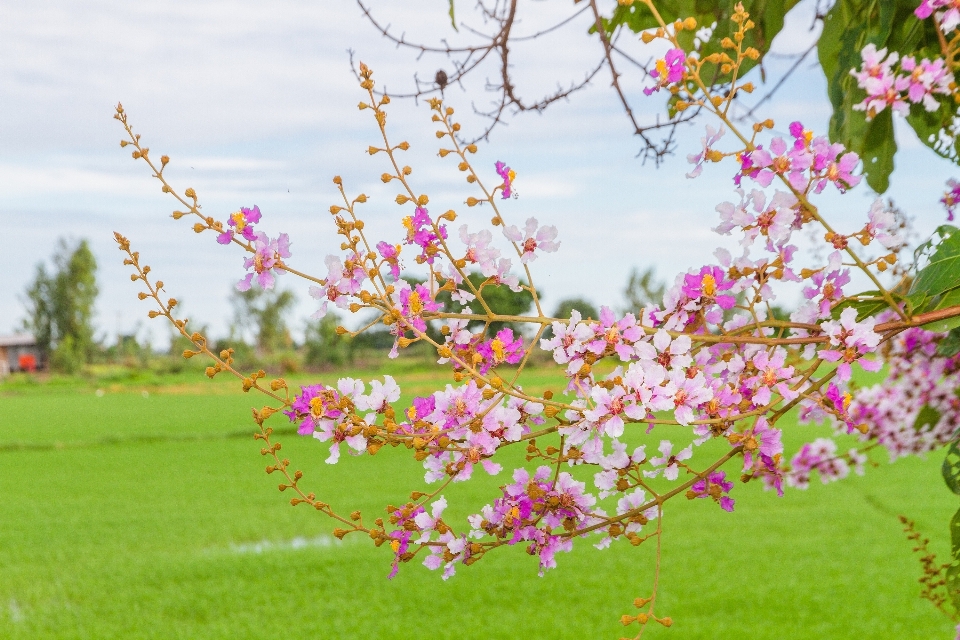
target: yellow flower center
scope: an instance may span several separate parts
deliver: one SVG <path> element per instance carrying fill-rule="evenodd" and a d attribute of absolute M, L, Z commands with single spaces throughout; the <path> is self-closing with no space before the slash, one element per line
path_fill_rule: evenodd
<path fill-rule="evenodd" d="M 702 284 L 702 291 L 705 296 L 713 296 L 716 291 L 716 281 L 714 277 L 710 274 L 703 275 Z"/>
<path fill-rule="evenodd" d="M 242 232 L 246 226 L 246 221 L 245 217 L 242 212 L 236 212 L 230 215 L 233 222 L 237 232 Z"/>
<path fill-rule="evenodd" d="M 417 292 L 411 292 L 408 301 L 409 307 L 411 314 L 415 315 L 419 315 L 423 310 L 423 304 L 421 298 Z"/>
<path fill-rule="evenodd" d="M 490 347 L 494 355 L 496 362 L 502 362 L 505 358 L 505 346 L 503 342 L 499 339 L 495 339 L 491 342 Z"/>

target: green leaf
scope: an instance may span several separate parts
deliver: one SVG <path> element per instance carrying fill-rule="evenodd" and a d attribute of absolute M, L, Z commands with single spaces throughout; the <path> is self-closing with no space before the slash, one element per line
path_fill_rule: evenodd
<path fill-rule="evenodd" d="M 952 564 L 946 569 L 946 588 L 955 609 L 960 610 L 960 509 L 952 518 L 950 523 Z M 955 444 L 950 448 L 954 451 Z"/>
<path fill-rule="evenodd" d="M 946 332 L 958 327 L 960 327 L 960 314 L 958 316 L 947 318 L 922 325 L 923 328 L 929 331 L 940 332 Z M 946 309 L 960 306 L 960 288 L 956 288 L 948 291 L 939 297 L 939 301 L 931 311 Z"/>
<path fill-rule="evenodd" d="M 943 357 L 952 357 L 960 353 L 960 329 L 955 328 L 950 330 L 947 336 L 940 341 L 937 348 L 936 355 Z"/>
<path fill-rule="evenodd" d="M 910 293 L 921 292 L 933 297 L 960 286 L 960 255 L 955 255 L 942 259 L 938 259 L 936 254 L 930 264 L 919 272 L 911 288 Z"/>
<path fill-rule="evenodd" d="M 914 259 L 915 263 L 919 263 L 923 257 L 937 252 L 941 245 L 955 235 L 958 229 L 951 225 L 942 225 L 938 227 L 927 241 L 918 246 L 914 253 Z M 960 237 L 958 237 L 958 244 L 960 244 Z M 947 255 L 942 256 L 947 258 Z"/>
<path fill-rule="evenodd" d="M 940 412 L 929 405 L 924 405 L 921 409 L 916 418 L 913 425 L 914 431 L 919 432 L 925 428 L 932 429 L 940 420 L 942 416 Z M 952 482 L 947 479 L 945 466 L 943 470 L 945 480 L 950 487 Z"/>
<path fill-rule="evenodd" d="M 455 18 L 455 0 L 449 0 L 449 15 L 453 29 L 458 32 L 458 29 Z"/>
<path fill-rule="evenodd" d="M 836 320 L 846 308 L 853 308 L 857 310 L 857 321 L 861 321 L 866 318 L 874 315 L 884 309 L 888 308 L 887 302 L 879 296 L 882 296 L 878 290 L 861 292 L 852 299 L 846 299 L 832 309 L 831 314 L 832 318 Z M 896 294 L 891 294 L 896 298 Z"/>

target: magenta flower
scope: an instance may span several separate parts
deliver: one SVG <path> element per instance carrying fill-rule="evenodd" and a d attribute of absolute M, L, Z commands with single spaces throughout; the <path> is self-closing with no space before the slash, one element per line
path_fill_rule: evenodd
<path fill-rule="evenodd" d="M 426 209 L 422 207 L 416 207 L 414 215 L 403 218 L 402 222 L 407 231 L 406 244 L 418 245 L 422 250 L 421 255 L 417 257 L 417 262 L 432 264 L 436 256 L 440 251 L 439 240 L 447 238 L 446 225 L 435 226 Z"/>
<path fill-rule="evenodd" d="M 521 361 L 525 352 L 521 336 L 514 337 L 513 331 L 509 328 L 502 328 L 493 339 L 480 343 L 475 350 L 483 357 L 483 361 L 479 364 L 479 369 L 482 374 L 486 374 L 490 369 L 504 363 L 515 364 Z"/>
<path fill-rule="evenodd" d="M 648 96 L 671 84 L 679 82 L 683 79 L 684 64 L 686 56 L 685 52 L 681 49 L 671 49 L 666 53 L 665 58 L 657 60 L 655 65 L 655 69 L 650 72 L 651 77 L 657 80 L 657 84 L 652 87 L 646 88 L 642 91 Z"/>
<path fill-rule="evenodd" d="M 376 246 L 377 250 L 386 263 L 390 266 L 391 274 L 395 280 L 399 278 L 400 271 L 399 260 L 399 256 L 401 249 L 401 245 L 391 245 L 385 241 L 381 241 Z"/>
<path fill-rule="evenodd" d="M 402 281 L 399 291 L 402 317 L 406 324 L 420 332 L 426 332 L 427 326 L 421 315 L 424 313 L 441 310 L 441 305 L 432 299 L 429 289 L 420 283 L 413 288 L 406 281 Z"/>
<path fill-rule="evenodd" d="M 228 244 L 232 241 L 235 232 L 240 234 L 248 241 L 255 241 L 255 234 L 253 229 L 253 225 L 261 220 L 261 212 L 256 204 L 252 209 L 241 207 L 240 211 L 232 214 L 229 218 L 227 224 L 233 229 L 228 229 L 222 233 L 217 238 L 217 242 L 224 245 Z"/>
<path fill-rule="evenodd" d="M 960 204 L 960 182 L 952 178 L 947 181 L 948 192 L 946 191 L 940 201 L 946 208 L 948 215 L 948 221 L 953 221 L 956 207 Z"/>
<path fill-rule="evenodd" d="M 703 266 L 698 274 L 685 274 L 682 289 L 683 294 L 693 300 L 700 299 L 703 307 L 715 301 L 722 309 L 731 309 L 735 304 L 735 297 L 728 294 L 721 294 L 720 291 L 727 291 L 733 287 L 734 281 L 727 279 L 723 269 L 717 266 Z"/>
<path fill-rule="evenodd" d="M 711 498 L 720 505 L 722 509 L 728 512 L 733 512 L 735 501 L 727 495 L 734 485 L 733 482 L 726 480 L 725 472 L 721 471 L 714 471 L 705 478 L 700 479 L 692 485 L 686 495 L 688 499 L 707 498 Z"/>
<path fill-rule="evenodd" d="M 536 259 L 536 251 L 539 250 L 550 253 L 554 252 L 559 248 L 560 242 L 555 242 L 558 232 L 555 226 L 547 225 L 540 227 L 536 218 L 532 217 L 527 219 L 523 233 L 514 225 L 504 228 L 503 233 L 511 241 L 520 244 L 521 256 L 521 262 L 525 264 Z"/>
<path fill-rule="evenodd" d="M 503 179 L 502 192 L 502 199 L 508 199 L 513 194 L 512 189 L 512 183 L 516 176 L 516 172 L 500 161 L 495 162 L 496 173 Z"/>
<path fill-rule="evenodd" d="M 248 273 L 245 278 L 238 282 L 236 288 L 241 291 L 248 291 L 254 278 L 262 289 L 272 289 L 275 284 L 274 272 L 281 276 L 285 272 L 282 268 L 282 259 L 291 257 L 289 237 L 286 233 L 281 233 L 277 239 L 272 240 L 261 232 L 256 234 L 254 242 L 254 257 L 245 259 L 244 264 L 245 269 L 253 268 L 252 272 Z"/>
<path fill-rule="evenodd" d="M 940 28 L 943 33 L 946 34 L 955 29 L 960 22 L 960 6 L 953 0 L 923 0 L 920 5 L 915 10 L 915 14 L 918 18 L 923 19 L 930 17 L 934 11 L 945 8 L 945 11 L 939 11 L 937 16 L 940 22 Z"/>

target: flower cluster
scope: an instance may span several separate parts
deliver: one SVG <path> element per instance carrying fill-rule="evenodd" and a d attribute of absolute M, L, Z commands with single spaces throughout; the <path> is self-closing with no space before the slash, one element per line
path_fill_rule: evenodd
<path fill-rule="evenodd" d="M 928 18 L 935 12 L 939 23 L 939 27 L 945 34 L 954 30 L 960 23 L 960 7 L 955 0 L 922 0 L 921 4 L 915 9 L 915 15 L 920 19 L 924 19 Z"/>
<path fill-rule="evenodd" d="M 573 549 L 568 533 L 594 521 L 590 511 L 596 501 L 595 497 L 585 492 L 585 484 L 574 480 L 569 473 L 561 472 L 553 479 L 553 470 L 547 466 L 540 466 L 532 476 L 523 468 L 516 469 L 513 475 L 514 482 L 503 487 L 503 496 L 468 519 L 472 528 L 471 535 L 477 537 L 488 535 L 512 545 L 522 542 L 527 543 L 527 553 L 539 557 L 540 575 L 547 569 L 556 567 L 555 553 Z"/>
<path fill-rule="evenodd" d="M 866 96 L 862 102 L 854 106 L 855 110 L 865 111 L 867 119 L 871 119 L 888 107 L 901 116 L 908 116 L 911 104 L 922 104 L 926 111 L 935 111 L 941 106 L 937 96 L 950 95 L 953 76 L 942 59 L 929 60 L 924 58 L 918 62 L 913 56 L 901 56 L 896 52 L 888 53 L 886 48 L 878 49 L 872 43 L 865 46 L 861 53 L 863 63 L 860 69 L 851 70 L 851 74 L 857 79 L 858 86 L 866 92 Z M 958 9 L 952 8 L 949 13 L 956 14 Z"/>

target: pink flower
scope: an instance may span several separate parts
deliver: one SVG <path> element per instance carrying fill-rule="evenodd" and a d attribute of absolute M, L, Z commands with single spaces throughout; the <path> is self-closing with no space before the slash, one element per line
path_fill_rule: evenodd
<path fill-rule="evenodd" d="M 943 33 L 947 34 L 955 28 L 960 22 L 960 7 L 955 0 L 923 0 L 920 5 L 915 10 L 915 14 L 918 18 L 923 19 L 929 18 L 935 10 L 941 9 L 947 7 L 946 11 L 940 11 L 937 16 L 940 22 L 940 28 Z"/>
<path fill-rule="evenodd" d="M 960 182 L 952 178 L 947 181 L 948 192 L 946 191 L 940 201 L 945 207 L 948 213 L 948 221 L 953 221 L 954 219 L 955 208 L 960 204 Z"/>
<path fill-rule="evenodd" d="M 690 172 L 686 174 L 686 178 L 696 178 L 702 171 L 703 164 L 709 157 L 716 161 L 718 152 L 714 152 L 712 147 L 725 133 L 725 129 L 722 123 L 718 131 L 711 126 L 706 124 L 706 136 L 701 138 L 702 150 L 699 154 L 691 154 L 687 156 L 688 162 L 696 167 Z"/>
<path fill-rule="evenodd" d="M 675 455 L 672 454 L 672 443 L 668 440 L 662 440 L 659 446 L 660 456 L 649 459 L 650 464 L 657 468 L 651 471 L 644 471 L 644 476 L 651 478 L 657 477 L 662 471 L 665 478 L 672 481 L 676 480 L 679 474 L 679 463 L 692 457 L 692 444 L 679 452 Z"/>
<path fill-rule="evenodd" d="M 539 250 L 551 253 L 556 251 L 561 243 L 554 241 L 558 233 L 556 227 L 548 225 L 540 227 L 536 218 L 531 217 L 527 219 L 523 233 L 514 225 L 505 228 L 503 232 L 507 239 L 520 244 L 521 254 L 521 261 L 525 264 L 537 258 L 535 251 Z"/>
<path fill-rule="evenodd" d="M 392 276 L 395 280 L 399 278 L 400 271 L 399 260 L 399 256 L 401 249 L 401 245 L 391 245 L 385 241 L 381 241 L 376 246 L 377 250 L 386 263 L 390 266 Z"/>
<path fill-rule="evenodd" d="M 862 359 L 863 355 L 875 350 L 880 340 L 880 335 L 873 331 L 875 318 L 871 317 L 857 323 L 857 310 L 849 306 L 841 314 L 839 322 L 828 321 L 821 324 L 822 330 L 829 336 L 831 345 L 842 349 L 827 349 L 818 351 L 819 357 L 828 362 L 840 362 L 838 369 L 838 378 L 844 381 L 849 380 L 851 373 L 851 363 L 858 362 L 863 369 L 874 372 L 879 370 L 883 364 L 878 360 Z"/>
<path fill-rule="evenodd" d="M 686 495 L 688 499 L 707 498 L 711 498 L 720 505 L 722 509 L 728 512 L 733 512 L 735 501 L 727 495 L 734 485 L 732 482 L 726 480 L 725 472 L 721 471 L 714 471 L 705 478 L 700 479 L 692 485 Z"/>
<path fill-rule="evenodd" d="M 480 343 L 475 351 L 483 357 L 483 361 L 479 364 L 479 369 L 482 374 L 486 374 L 490 369 L 503 363 L 516 364 L 522 359 L 525 352 L 521 336 L 514 337 L 513 331 L 509 328 L 502 328 L 493 339 Z"/>
<path fill-rule="evenodd" d="M 666 53 L 665 58 L 657 60 L 655 64 L 655 69 L 649 73 L 657 82 L 655 86 L 643 89 L 644 93 L 648 96 L 671 84 L 679 82 L 683 79 L 684 64 L 686 56 L 682 49 L 671 49 Z"/>
<path fill-rule="evenodd" d="M 420 332 L 425 332 L 427 328 L 421 314 L 441 310 L 441 305 L 434 301 L 429 290 L 424 285 L 418 284 L 412 289 L 407 281 L 402 281 L 399 291 L 399 295 L 401 306 L 401 313 L 406 324 Z"/>
<path fill-rule="evenodd" d="M 467 263 L 477 264 L 484 276 L 490 277 L 497 272 L 497 261 L 500 256 L 500 251 L 495 247 L 490 246 L 493 238 L 489 230 L 484 229 L 476 233 L 469 233 L 468 226 L 464 225 L 459 228 L 459 234 L 462 241 L 468 248 L 464 258 Z"/>
<path fill-rule="evenodd" d="M 407 216 L 402 221 L 407 233 L 406 244 L 412 244 L 421 247 L 421 253 L 416 262 L 432 264 L 436 256 L 440 252 L 439 241 L 448 237 L 445 225 L 435 226 L 426 209 L 418 206 L 413 216 Z"/>
<path fill-rule="evenodd" d="M 717 266 L 703 266 L 698 274 L 685 274 L 682 290 L 683 294 L 694 300 L 699 300 L 704 307 L 714 302 L 724 309 L 731 309 L 735 304 L 735 296 L 719 293 L 733 288 L 734 281 L 727 279 L 724 270 Z"/>
<path fill-rule="evenodd" d="M 228 225 L 234 228 L 226 230 L 217 237 L 218 243 L 226 245 L 230 243 L 233 239 L 235 232 L 240 234 L 248 241 L 254 241 L 256 236 L 253 229 L 253 225 L 261 220 L 261 212 L 256 204 L 252 209 L 241 207 L 240 211 L 232 214 L 228 220 Z"/>
<path fill-rule="evenodd" d="M 497 161 L 495 164 L 497 174 L 503 179 L 502 192 L 502 199 L 508 199 L 512 194 L 512 183 L 516 176 L 515 172 L 503 162 Z"/>
<path fill-rule="evenodd" d="M 254 244 L 254 257 L 245 259 L 244 264 L 245 269 L 253 268 L 253 272 L 248 273 L 235 287 L 240 291 L 246 291 L 250 289 L 254 276 L 261 289 L 272 289 L 275 284 L 274 271 L 279 275 L 285 273 L 282 268 L 282 259 L 291 257 L 289 237 L 286 233 L 281 233 L 277 239 L 272 240 L 261 232 L 256 234 Z"/>

